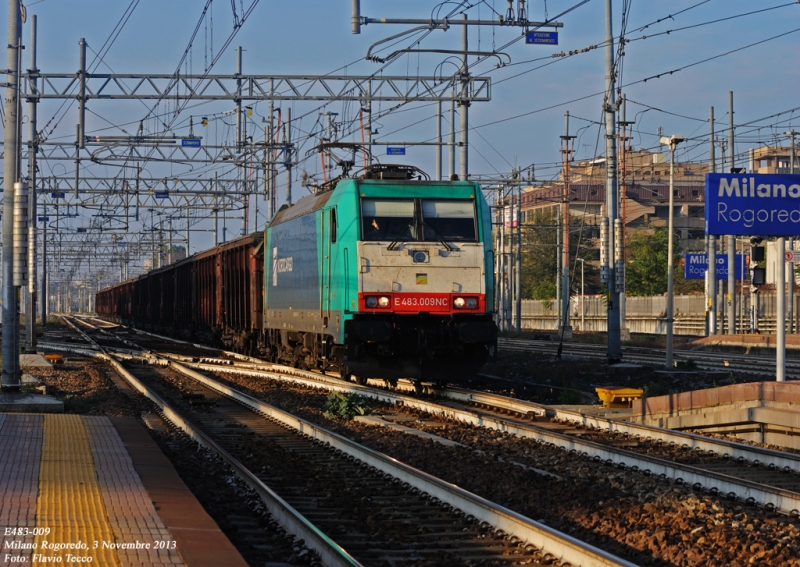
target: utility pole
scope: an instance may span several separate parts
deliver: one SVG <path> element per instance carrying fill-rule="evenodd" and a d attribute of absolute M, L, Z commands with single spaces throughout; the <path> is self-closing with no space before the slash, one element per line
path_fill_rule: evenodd
<path fill-rule="evenodd" d="M 561 259 L 563 256 L 563 244 L 562 239 L 563 235 L 562 216 L 562 211 L 559 206 L 556 210 L 556 261 L 557 267 L 556 282 L 556 303 L 557 323 L 556 330 L 559 331 L 562 324 L 563 316 L 563 303 L 562 296 L 563 288 L 562 284 L 563 278 L 563 263 Z"/>
<path fill-rule="evenodd" d="M 270 78 L 269 120 L 268 121 L 268 138 L 265 147 L 265 157 L 269 155 L 268 164 L 269 188 L 267 198 L 268 203 L 267 222 L 270 222 L 277 209 L 276 202 L 277 198 L 276 191 L 276 155 L 274 146 L 277 136 L 276 136 L 274 120 L 274 102 L 273 98 L 274 92 L 274 80 Z"/>
<path fill-rule="evenodd" d="M 43 207 L 43 214 L 42 247 L 42 265 L 41 288 L 41 296 L 40 300 L 41 308 L 41 319 L 43 327 L 46 329 L 47 325 L 47 316 L 49 295 L 48 292 L 47 255 L 47 228 L 48 220 L 46 207 Z"/>
<path fill-rule="evenodd" d="M 448 155 L 449 161 L 449 179 L 452 180 L 455 173 L 455 99 L 450 104 L 450 112 L 449 151 Z M 453 96 L 455 96 L 455 91 L 452 92 Z"/>
<path fill-rule="evenodd" d="M 619 290 L 620 322 L 621 333 L 627 340 L 630 336 L 626 322 L 626 256 L 625 239 L 627 216 L 627 182 L 626 178 L 627 172 L 627 159 L 628 153 L 631 149 L 629 143 L 633 136 L 629 133 L 628 128 L 636 122 L 626 120 L 627 101 L 624 94 L 621 101 L 621 119 L 618 123 L 622 130 L 619 140 L 619 148 L 622 156 L 620 161 L 621 165 L 620 199 L 620 232 L 618 246 L 620 253 L 618 265 L 620 272 L 617 276 L 617 280 L 620 284 Z"/>
<path fill-rule="evenodd" d="M 521 174 L 520 168 L 516 168 L 516 178 L 513 174 L 512 177 L 518 180 L 518 184 L 517 188 L 518 198 L 517 222 L 516 235 L 517 246 L 516 250 L 515 279 L 515 327 L 517 332 L 521 332 L 521 310 L 522 306 L 521 287 L 521 273 L 522 249 L 521 227 L 522 223 L 521 202 L 522 195 Z"/>
<path fill-rule="evenodd" d="M 679 135 L 673 135 L 672 137 L 660 137 L 660 143 L 669 146 L 670 154 L 670 169 L 668 225 L 668 280 L 667 297 L 666 320 L 667 325 L 666 332 L 666 356 L 665 365 L 667 369 L 673 369 L 673 336 L 674 314 L 674 254 L 673 250 L 674 234 L 674 172 L 675 150 L 678 144 L 685 139 Z"/>
<path fill-rule="evenodd" d="M 790 263 L 789 267 L 788 290 L 789 301 L 788 304 L 788 313 L 789 333 L 791 334 L 795 332 L 795 269 L 795 263 Z M 795 164 L 796 160 L 795 143 L 796 131 L 792 129 L 784 133 L 790 137 L 791 148 L 790 157 L 790 173 L 795 175 Z M 795 239 L 793 237 L 789 239 L 789 249 L 794 250 Z"/>
<path fill-rule="evenodd" d="M 292 202 L 292 185 L 291 187 L 292 161 L 291 132 L 291 107 L 286 107 L 286 120 L 284 124 L 284 142 L 285 162 L 284 164 L 286 172 L 286 203 L 291 206 Z"/>
<path fill-rule="evenodd" d="M 727 309 L 728 334 L 736 334 L 735 291 L 735 271 L 736 239 L 735 235 L 727 235 L 728 261 L 728 286 Z M 728 139 L 730 170 L 732 173 L 735 165 L 734 130 L 733 92 L 729 90 L 729 120 Z M 785 293 L 785 279 L 783 279 L 780 287 L 781 293 Z M 783 258 L 783 253 L 779 256 Z"/>
<path fill-rule="evenodd" d="M 607 307 L 608 321 L 608 351 L 607 356 L 609 363 L 621 362 L 622 356 L 620 338 L 620 317 L 619 294 L 617 282 L 617 268 L 615 260 L 615 228 L 618 220 L 617 210 L 618 196 L 617 192 L 616 133 L 615 115 L 616 109 L 615 101 L 614 40 L 612 25 L 612 0 L 605 1 L 606 26 L 605 70 L 606 74 L 606 90 L 604 103 L 606 148 L 606 216 L 601 223 L 605 226 L 606 241 L 601 244 L 601 281 L 607 284 L 608 292 Z"/>
<path fill-rule="evenodd" d="M 21 47 L 21 23 L 20 4 L 18 0 L 8 0 L 7 70 L 4 133 L 4 190 L 2 223 L 2 390 L 16 392 L 20 386 L 19 363 L 19 353 L 15 348 L 19 332 L 19 322 L 17 312 L 17 291 L 13 285 L 15 185 L 19 177 L 18 165 L 19 145 L 18 111 L 19 75 L 19 51 Z"/>
<path fill-rule="evenodd" d="M 215 189 L 214 198 L 215 202 L 213 212 L 214 210 L 214 244 L 216 247 L 219 243 L 219 197 L 218 192 L 219 188 L 218 177 L 218 173 L 219 172 L 215 171 L 214 178 L 214 191 Z"/>
<path fill-rule="evenodd" d="M 563 256 L 562 279 L 561 283 L 562 289 L 561 293 L 562 303 L 562 317 L 560 321 L 561 332 L 562 336 L 571 337 L 571 328 L 569 324 L 570 269 L 569 264 L 569 232 L 570 228 L 569 209 L 569 202 L 571 194 L 570 179 L 570 166 L 572 150 L 569 143 L 576 137 L 569 135 L 569 113 L 568 110 L 565 114 L 565 135 L 561 136 L 562 171 L 563 179 L 562 213 L 563 223 Z"/>
<path fill-rule="evenodd" d="M 717 314 L 716 251 L 716 236 L 710 234 L 707 238 L 708 251 L 707 252 L 708 265 L 707 272 L 707 291 L 708 321 L 708 332 L 709 336 L 716 334 L 717 330 L 717 323 L 716 318 Z M 709 173 L 716 173 L 715 146 L 715 141 L 714 106 L 710 107 L 709 121 L 710 127 L 709 150 Z"/>
<path fill-rule="evenodd" d="M 468 52 L 468 27 L 465 22 L 462 32 L 462 48 L 463 54 L 462 58 L 461 81 L 461 100 L 459 100 L 460 126 L 461 131 L 460 136 L 460 179 L 465 182 L 468 177 L 468 116 L 470 103 L 468 99 L 469 72 L 467 50 Z M 466 13 L 462 13 L 462 20 L 466 22 L 467 18 Z"/>
<path fill-rule="evenodd" d="M 442 101 L 436 101 L 436 140 L 437 144 L 435 146 L 435 173 L 434 178 L 437 182 L 442 180 Z"/>
<path fill-rule="evenodd" d="M 28 125 L 28 133 L 29 153 L 28 158 L 29 198 L 28 219 L 28 303 L 26 309 L 26 353 L 36 353 L 36 314 L 37 308 L 36 278 L 37 210 L 37 193 L 36 189 L 37 177 L 36 165 L 37 143 L 36 137 L 37 121 L 37 103 L 29 100 L 28 107 L 29 120 Z M 36 55 L 37 47 L 36 39 L 37 25 L 37 16 L 33 15 L 31 20 L 30 61 L 32 88 L 36 89 L 36 82 L 35 73 L 37 69 Z"/>

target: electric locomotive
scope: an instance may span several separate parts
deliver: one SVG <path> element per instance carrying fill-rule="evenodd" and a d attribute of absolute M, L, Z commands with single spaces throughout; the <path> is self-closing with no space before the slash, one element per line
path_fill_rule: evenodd
<path fill-rule="evenodd" d="M 495 351 L 497 334 L 493 316 L 493 258 L 490 210 L 477 183 L 462 181 L 430 181 L 420 170 L 409 166 L 374 165 L 366 168 L 360 176 L 345 179 L 278 211 L 265 231 L 263 354 L 273 361 L 314 368 L 338 368 L 344 377 L 353 377 L 361 383 L 368 378 L 456 381 L 478 370 Z"/>
<path fill-rule="evenodd" d="M 493 318 L 493 258 L 490 211 L 477 183 L 457 181 L 430 181 L 421 171 L 411 166 L 372 165 L 353 178 L 340 178 L 277 212 L 264 232 L 245 236 L 98 292 L 96 302 L 100 316 L 164 334 L 227 348 L 296 367 L 340 371 L 343 377 L 363 382 L 370 378 L 457 381 L 479 370 L 496 348 L 497 333 Z"/>

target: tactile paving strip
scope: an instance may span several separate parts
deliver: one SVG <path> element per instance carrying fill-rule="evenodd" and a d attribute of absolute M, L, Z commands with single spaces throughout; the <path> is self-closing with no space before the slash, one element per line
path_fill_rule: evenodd
<path fill-rule="evenodd" d="M 25 563 L 30 564 L 33 550 L 28 547 L 34 543 L 34 533 L 39 471 L 41 456 L 43 415 L 0 414 L 0 532 L 4 555 L 26 558 Z M 22 527 L 23 534 L 17 532 Z M 28 533 L 23 533 L 27 527 Z"/>
<path fill-rule="evenodd" d="M 176 544 L 159 516 L 142 483 L 115 427 L 104 417 L 84 416 L 83 422 L 88 433 L 98 480 L 109 522 L 117 544 L 125 544 L 124 548 L 116 550 L 123 567 L 132 567 L 156 565 L 183 566 Z"/>
<path fill-rule="evenodd" d="M 36 527 L 50 529 L 47 535 L 37 535 L 35 539 L 39 556 L 34 552 L 32 565 L 51 564 L 54 557 L 62 557 L 63 563 L 70 563 L 72 556 L 87 558 L 91 556 L 93 564 L 111 567 L 121 567 L 116 550 L 104 548 L 102 541 L 115 541 L 112 528 L 109 523 L 99 482 L 95 470 L 88 433 L 79 415 L 45 415 L 44 420 L 44 430 L 39 479 L 39 495 L 36 508 Z M 51 546 L 68 546 L 57 549 Z"/>

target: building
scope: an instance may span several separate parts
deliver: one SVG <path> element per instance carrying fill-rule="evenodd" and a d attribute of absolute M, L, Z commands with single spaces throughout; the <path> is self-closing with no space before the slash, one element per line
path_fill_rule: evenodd
<path fill-rule="evenodd" d="M 620 217 L 625 219 L 626 229 L 667 227 L 668 212 L 670 166 L 668 154 L 641 149 L 619 153 L 619 171 Z M 675 228 L 680 234 L 683 251 L 700 251 L 704 249 L 705 175 L 710 171 L 708 162 L 676 163 L 674 170 L 674 202 L 673 218 Z M 605 157 L 570 164 L 569 188 L 568 192 L 570 223 L 582 223 L 597 235 L 601 217 L 605 216 Z M 525 188 L 521 197 L 522 222 L 530 222 L 537 210 L 558 209 L 565 199 L 565 185 L 562 174 L 561 180 Z M 791 148 L 787 146 L 765 147 L 750 150 L 748 170 L 758 173 L 790 173 Z M 800 160 L 795 165 L 800 171 Z"/>

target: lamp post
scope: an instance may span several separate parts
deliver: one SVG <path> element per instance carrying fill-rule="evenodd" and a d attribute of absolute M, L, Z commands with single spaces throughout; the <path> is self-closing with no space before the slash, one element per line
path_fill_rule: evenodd
<path fill-rule="evenodd" d="M 581 303 L 580 301 L 581 309 L 581 332 L 585 332 L 585 304 L 584 281 L 584 259 L 580 258 L 576 258 L 581 264 Z"/>
<path fill-rule="evenodd" d="M 673 322 L 674 310 L 673 306 L 674 294 L 673 288 L 674 282 L 673 248 L 674 186 L 674 157 L 675 147 L 685 139 L 679 135 L 673 135 L 672 137 L 660 137 L 660 143 L 664 145 L 668 145 L 670 150 L 670 172 L 669 195 L 668 226 L 668 278 L 666 320 L 667 324 L 666 347 L 666 357 L 665 366 L 670 369 L 673 368 Z"/>

